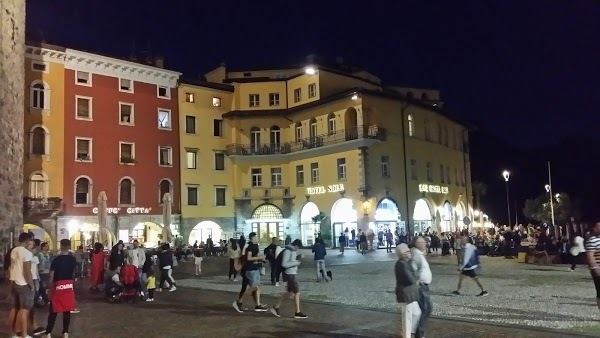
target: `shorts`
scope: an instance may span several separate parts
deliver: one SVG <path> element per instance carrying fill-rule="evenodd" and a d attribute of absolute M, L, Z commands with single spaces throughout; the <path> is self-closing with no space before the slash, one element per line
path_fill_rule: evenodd
<path fill-rule="evenodd" d="M 477 274 L 475 270 L 476 269 L 471 269 L 473 270 L 462 270 L 461 274 L 462 273 L 465 276 L 472 278 L 477 278 Z"/>
<path fill-rule="evenodd" d="M 27 285 L 22 286 L 15 283 L 11 281 L 10 294 L 11 294 L 12 308 L 17 309 L 29 310 L 33 308 L 34 304 L 34 298 L 35 292 Z"/>
<path fill-rule="evenodd" d="M 295 274 L 287 274 L 287 284 L 286 288 L 287 292 L 293 293 L 295 294 L 299 293 L 299 285 L 297 281 L 296 276 Z"/>
<path fill-rule="evenodd" d="M 248 280 L 248 282 L 249 286 L 254 287 L 259 286 L 260 284 L 260 271 L 258 270 L 249 270 L 247 271 L 246 271 L 245 275 Z"/>
<path fill-rule="evenodd" d="M 200 265 L 203 259 L 202 257 L 195 257 L 195 265 Z"/>

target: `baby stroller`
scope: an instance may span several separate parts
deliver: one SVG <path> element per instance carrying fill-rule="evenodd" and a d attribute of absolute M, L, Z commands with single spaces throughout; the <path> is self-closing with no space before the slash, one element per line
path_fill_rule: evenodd
<path fill-rule="evenodd" d="M 122 289 L 120 295 L 120 300 L 126 302 L 130 300 L 135 303 L 140 295 L 141 290 L 141 286 L 137 267 L 133 265 L 126 265 L 121 269 L 121 273 Z"/>

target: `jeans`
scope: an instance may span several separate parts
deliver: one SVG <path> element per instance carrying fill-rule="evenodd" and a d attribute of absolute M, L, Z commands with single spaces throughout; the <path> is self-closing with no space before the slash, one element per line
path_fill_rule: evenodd
<path fill-rule="evenodd" d="M 426 323 L 429 318 L 431 314 L 433 309 L 433 305 L 430 294 L 429 287 L 425 285 L 421 285 L 419 293 L 419 299 L 418 304 L 421 310 L 421 316 L 418 323 L 417 332 L 416 336 L 420 337 L 424 336 L 424 331 Z"/>
<path fill-rule="evenodd" d="M 44 302 L 49 303 L 50 301 L 48 297 L 47 291 L 49 284 L 49 274 L 47 273 L 40 273 L 39 293 Z"/>
<path fill-rule="evenodd" d="M 176 286 L 175 281 L 172 276 L 172 269 L 170 268 L 163 268 L 162 270 L 161 268 L 160 288 L 162 288 L 163 287 L 165 282 L 167 282 L 169 288 Z"/>
<path fill-rule="evenodd" d="M 280 270 L 279 272 L 278 269 L 276 261 L 269 261 L 270 265 L 270 272 L 271 284 L 279 283 Z"/>
<path fill-rule="evenodd" d="M 317 281 L 320 281 L 323 277 L 321 274 L 321 269 L 326 277 L 327 270 L 326 269 L 325 260 L 315 260 L 316 267 L 316 271 Z"/>

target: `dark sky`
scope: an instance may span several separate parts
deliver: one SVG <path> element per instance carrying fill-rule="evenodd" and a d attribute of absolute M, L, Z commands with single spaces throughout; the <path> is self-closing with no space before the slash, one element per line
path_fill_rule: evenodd
<path fill-rule="evenodd" d="M 223 61 L 232 66 L 240 66 L 299 62 L 312 53 L 333 57 L 342 56 L 347 62 L 360 65 L 378 75 L 389 85 L 414 85 L 441 89 L 448 109 L 515 145 L 527 147 L 557 142 L 566 135 L 596 133 L 600 124 L 600 95 L 593 93 L 600 88 L 600 1 L 523 1 L 360 1 L 244 1 L 122 0 L 118 1 L 76 0 L 28 0 L 27 25 L 29 36 L 37 40 L 42 34 L 47 42 L 120 56 L 130 55 L 135 40 L 138 51 L 149 49 L 165 56 L 168 67 L 191 76 L 203 74 Z"/>

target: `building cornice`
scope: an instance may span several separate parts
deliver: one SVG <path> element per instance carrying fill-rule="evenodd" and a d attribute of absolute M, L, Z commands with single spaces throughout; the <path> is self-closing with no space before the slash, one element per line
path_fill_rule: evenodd
<path fill-rule="evenodd" d="M 172 88 L 177 87 L 179 77 L 182 75 L 181 73 L 141 64 L 77 50 L 67 48 L 66 53 L 65 68 L 80 71 L 112 77 L 130 79 L 134 81 L 164 86 Z"/>
<path fill-rule="evenodd" d="M 63 64 L 66 58 L 66 51 L 55 50 L 36 46 L 25 45 L 25 57 L 28 58 L 47 62 L 51 62 Z"/>

